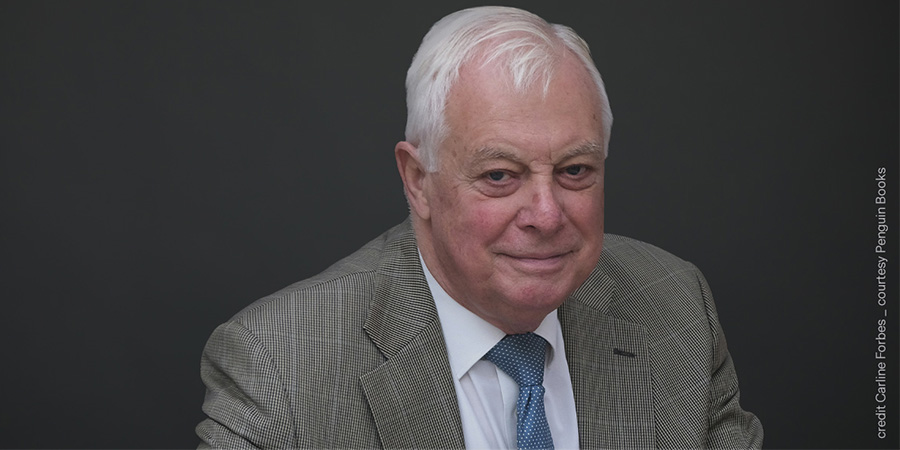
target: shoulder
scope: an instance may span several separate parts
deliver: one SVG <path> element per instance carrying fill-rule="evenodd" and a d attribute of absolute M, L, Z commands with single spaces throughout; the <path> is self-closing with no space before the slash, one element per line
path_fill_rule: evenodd
<path fill-rule="evenodd" d="M 289 286 L 252 303 L 215 330 L 208 341 L 201 360 L 201 374 L 208 392 L 204 407 L 211 420 L 204 422 L 197 431 L 210 434 L 208 438 L 213 443 L 216 432 L 230 437 L 231 429 L 256 435 L 263 447 L 291 448 L 324 446 L 327 441 L 334 447 L 373 447 L 376 440 L 373 427 L 362 426 L 351 435 L 334 434 L 330 430 L 356 424 L 367 424 L 370 419 L 359 377 L 384 363 L 384 356 L 367 334 L 364 327 L 379 289 L 392 272 L 405 270 L 413 262 L 418 264 L 415 241 L 407 224 L 401 224 L 374 239 L 355 252 L 317 275 Z M 231 447 L 247 446 L 244 442 L 224 440 Z M 353 444 L 339 444 L 358 438 Z"/>
<path fill-rule="evenodd" d="M 604 239 L 604 245 L 600 260 L 600 264 L 609 269 L 629 269 L 628 273 L 637 274 L 651 273 L 662 268 L 677 269 L 686 268 L 695 269 L 692 264 L 654 245 L 631 238 L 613 234 L 605 234 Z"/>
<path fill-rule="evenodd" d="M 621 290 L 630 291 L 637 289 L 646 289 L 651 285 L 657 285 L 661 287 L 668 287 L 685 283 L 696 287 L 702 276 L 696 266 L 656 246 L 634 239 L 617 235 L 607 234 L 604 241 L 604 246 L 597 268 L 613 279 Z"/>
<path fill-rule="evenodd" d="M 604 248 L 595 273 L 609 278 L 615 286 L 616 298 L 610 305 L 610 312 L 614 315 L 644 324 L 651 329 L 668 328 L 674 323 L 691 323 L 705 334 L 709 332 L 709 315 L 714 309 L 713 301 L 705 279 L 700 271 L 695 265 L 653 245 L 623 236 L 606 234 Z"/>
<path fill-rule="evenodd" d="M 351 387 L 359 375 L 374 368 L 383 361 L 383 356 L 363 329 L 373 310 L 379 286 L 385 283 L 383 273 L 391 271 L 393 266 L 409 265 L 409 253 L 418 258 L 412 230 L 404 223 L 384 233 L 319 274 L 291 285 L 252 303 L 216 329 L 208 341 L 204 354 L 208 361 L 217 361 L 206 366 L 226 367 L 232 371 L 244 371 L 257 378 L 263 372 L 274 373 L 295 396 L 294 386 L 335 386 L 359 396 Z"/>
<path fill-rule="evenodd" d="M 582 327 L 569 334 L 576 336 L 585 335 L 585 326 L 607 327 L 611 342 L 627 341 L 630 332 L 635 332 L 642 337 L 629 344 L 643 350 L 646 355 L 645 363 L 650 372 L 657 430 L 656 443 L 659 447 L 697 448 L 701 447 L 734 448 L 758 447 L 763 436 L 758 419 L 740 409 L 737 377 L 719 321 L 712 295 L 702 274 L 694 265 L 653 245 L 620 236 L 606 235 L 603 251 L 596 267 L 576 299 L 579 313 L 587 316 L 590 311 L 601 311 L 604 315 L 588 326 L 576 320 L 570 321 Z"/>
<path fill-rule="evenodd" d="M 345 330 L 360 330 L 367 317 L 379 272 L 390 271 L 392 266 L 401 264 L 399 253 L 415 251 L 415 240 L 411 229 L 405 221 L 375 238 L 350 255 L 337 262 L 319 274 L 293 284 L 253 302 L 230 319 L 259 334 L 275 333 L 280 334 L 287 330 L 293 330 L 296 335 L 306 335 L 317 330 L 324 331 L 331 328 Z"/>

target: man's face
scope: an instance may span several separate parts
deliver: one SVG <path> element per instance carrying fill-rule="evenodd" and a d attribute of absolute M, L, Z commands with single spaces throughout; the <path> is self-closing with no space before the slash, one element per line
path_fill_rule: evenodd
<path fill-rule="evenodd" d="M 518 93 L 508 86 L 505 75 L 493 67 L 464 66 L 448 99 L 446 117 L 451 131 L 439 151 L 440 170 L 424 175 L 423 195 L 427 203 L 419 237 L 423 258 L 436 279 L 456 301 L 509 334 L 534 330 L 546 314 L 559 306 L 587 277 L 599 259 L 603 237 L 603 176 L 602 133 L 596 90 L 585 70 L 571 54 L 556 71 L 545 97 L 540 83 L 528 93 Z"/>

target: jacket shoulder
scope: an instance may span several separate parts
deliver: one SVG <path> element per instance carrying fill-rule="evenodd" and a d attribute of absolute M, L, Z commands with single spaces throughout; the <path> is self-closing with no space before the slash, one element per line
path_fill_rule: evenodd
<path fill-rule="evenodd" d="M 613 280 L 616 290 L 609 309 L 610 315 L 640 325 L 646 333 L 654 395 L 658 400 L 655 413 L 658 431 L 656 444 L 660 447 L 758 448 L 762 444 L 763 431 L 758 419 L 752 414 L 742 410 L 736 373 L 719 320 L 713 296 L 703 275 L 693 264 L 650 244 L 619 236 L 607 235 L 597 270 Z M 694 423 L 705 425 L 693 430 L 697 433 L 692 436 L 691 428 L 684 426 L 686 418 L 694 418 Z"/>
<path fill-rule="evenodd" d="M 616 281 L 620 288 L 636 289 L 645 287 L 646 283 L 658 283 L 662 280 L 671 280 L 686 276 L 696 283 L 699 270 L 691 263 L 654 245 L 631 238 L 607 233 L 604 238 L 604 247 L 598 265 L 601 270 Z"/>
<path fill-rule="evenodd" d="M 339 261 L 318 275 L 291 285 L 252 303 L 214 331 L 208 342 L 201 360 L 201 375 L 208 389 L 204 409 L 210 418 L 197 428 L 200 437 L 217 447 L 244 447 L 255 446 L 277 448 L 375 448 L 378 442 L 374 427 L 368 425 L 371 419 L 359 378 L 383 364 L 384 356 L 367 335 L 363 327 L 370 313 L 379 275 L 408 263 L 409 257 L 399 259 L 398 254 L 415 253 L 415 244 L 404 226 L 400 225 L 377 237 L 349 256 Z M 352 427 L 347 424 L 363 424 L 351 433 L 343 432 Z M 248 440 L 240 440 L 235 432 Z"/>
<path fill-rule="evenodd" d="M 250 325 L 257 320 L 263 320 L 270 325 L 273 320 L 301 319 L 313 315 L 317 317 L 334 317 L 338 315 L 351 316 L 357 320 L 364 320 L 374 288 L 376 273 L 390 267 L 400 247 L 407 245 L 406 240 L 411 240 L 411 245 L 415 248 L 414 238 L 405 223 L 396 226 L 373 239 L 351 254 L 343 258 L 318 274 L 285 287 L 252 303 L 233 316 L 231 320 Z"/>
<path fill-rule="evenodd" d="M 605 234 L 604 239 L 604 246 L 600 262 L 603 268 L 612 270 L 610 275 L 625 280 L 629 279 L 625 274 L 640 277 L 647 276 L 660 275 L 659 271 L 669 272 L 673 270 L 697 270 L 694 265 L 665 250 L 651 244 L 635 239 L 613 234 Z"/>
<path fill-rule="evenodd" d="M 647 326 L 651 332 L 668 329 L 674 325 L 690 323 L 700 335 L 709 335 L 709 314 L 714 309 L 712 297 L 704 277 L 696 266 L 656 246 L 634 239 L 616 235 L 606 234 L 603 249 L 596 271 L 611 279 L 617 290 L 616 300 L 610 304 L 610 314 Z"/>

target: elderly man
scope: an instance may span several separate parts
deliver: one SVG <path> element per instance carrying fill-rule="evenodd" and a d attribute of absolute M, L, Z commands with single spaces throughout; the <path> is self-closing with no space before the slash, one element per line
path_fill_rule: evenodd
<path fill-rule="evenodd" d="M 197 427 L 204 445 L 218 447 L 319 448 L 640 448 L 760 447 L 763 435 L 758 419 L 740 408 L 737 379 L 706 281 L 695 267 L 652 246 L 603 232 L 604 166 L 612 119 L 603 85 L 585 44 L 570 28 L 550 24 L 522 10 L 490 7 L 459 11 L 439 21 L 426 36 L 409 69 L 407 140 L 396 145 L 395 154 L 412 217 L 317 276 L 257 301 L 214 332 L 202 357 L 202 375 L 208 389 L 204 409 L 209 417 Z"/>

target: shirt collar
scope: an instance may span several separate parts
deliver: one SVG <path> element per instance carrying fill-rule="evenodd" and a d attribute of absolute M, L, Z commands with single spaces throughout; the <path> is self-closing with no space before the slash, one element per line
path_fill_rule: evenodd
<path fill-rule="evenodd" d="M 443 332 L 451 371 L 457 381 L 507 334 L 461 305 L 446 293 L 430 272 L 420 254 L 420 262 L 437 309 Z M 544 338 L 550 345 L 548 364 L 558 348 L 562 348 L 560 341 L 562 337 L 557 312 L 556 309 L 545 317 L 534 333 Z"/>

